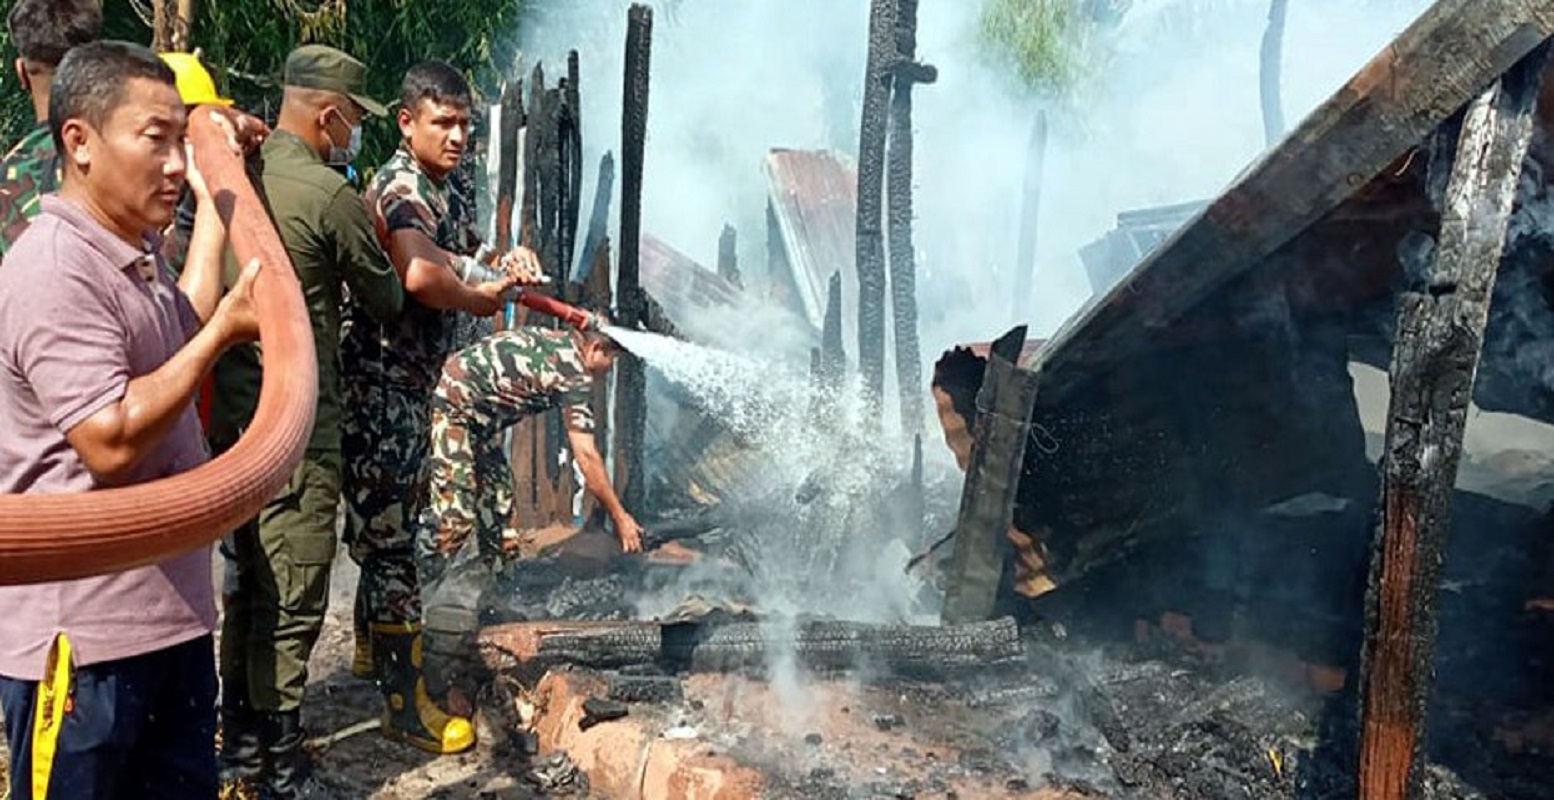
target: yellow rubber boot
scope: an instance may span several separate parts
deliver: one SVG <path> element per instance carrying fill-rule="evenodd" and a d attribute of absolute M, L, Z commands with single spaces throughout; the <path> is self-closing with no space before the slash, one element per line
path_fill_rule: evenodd
<path fill-rule="evenodd" d="M 385 736 L 435 754 L 448 754 L 461 752 L 473 746 L 476 738 L 470 720 L 450 715 L 436 706 L 427 695 L 422 674 L 422 636 L 420 626 L 415 624 L 374 624 L 370 625 L 371 643 L 379 682 L 386 704 L 382 727 Z"/>
<path fill-rule="evenodd" d="M 366 616 L 365 595 L 358 591 L 356 595 L 356 599 L 353 617 L 354 649 L 351 672 L 354 677 L 371 680 L 376 674 L 374 664 L 370 633 Z"/>

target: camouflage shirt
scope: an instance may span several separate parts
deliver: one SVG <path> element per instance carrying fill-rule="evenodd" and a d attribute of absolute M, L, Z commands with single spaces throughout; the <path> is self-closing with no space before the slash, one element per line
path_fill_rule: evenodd
<path fill-rule="evenodd" d="M 433 309 L 406 295 L 402 314 L 392 323 L 379 325 L 354 298 L 347 304 L 345 337 L 341 344 L 343 365 L 350 374 L 373 376 L 403 389 L 430 391 L 438 379 L 443 362 L 455 348 L 460 312 Z M 401 230 L 420 231 L 441 248 L 457 255 L 473 255 L 480 247 L 471 200 L 449 182 L 439 183 L 428 177 L 410 152 L 402 146 L 377 172 L 364 195 L 385 251 L 392 233 Z"/>
<path fill-rule="evenodd" d="M 40 196 L 56 191 L 60 183 L 59 167 L 56 148 L 48 126 L 40 123 L 14 146 L 0 163 L 0 256 L 4 255 L 39 212 Z"/>
<path fill-rule="evenodd" d="M 561 405 L 569 430 L 591 432 L 595 427 L 590 401 L 593 377 L 584 367 L 576 334 L 567 330 L 528 327 L 495 333 L 449 357 L 434 395 L 433 406 L 488 430 L 501 430 L 527 417 Z"/>

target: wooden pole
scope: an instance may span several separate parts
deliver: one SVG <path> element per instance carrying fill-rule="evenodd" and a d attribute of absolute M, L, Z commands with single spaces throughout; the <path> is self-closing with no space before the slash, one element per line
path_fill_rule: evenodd
<path fill-rule="evenodd" d="M 1546 42 L 1507 72 L 1467 107 L 1444 196 L 1438 246 L 1423 288 L 1403 293 L 1390 373 L 1392 391 L 1382 466 L 1382 522 L 1376 534 L 1366 604 L 1366 627 L 1361 686 L 1362 729 L 1359 778 L 1361 800 L 1401 800 L 1419 795 L 1424 725 L 1433 674 L 1437 597 L 1464 429 L 1497 270 L 1525 156 L 1531 139 L 1534 109 L 1550 48 Z"/>
<path fill-rule="evenodd" d="M 936 68 L 915 63 L 917 9 L 919 0 L 897 0 L 895 23 L 895 64 L 892 71 L 888 150 L 888 177 L 889 275 L 894 323 L 895 358 L 902 431 L 911 436 L 922 430 L 924 388 L 922 378 L 915 280 L 916 276 L 912 224 L 913 214 L 912 181 L 913 136 L 912 131 L 912 90 L 916 83 L 932 83 L 937 77 Z"/>
<path fill-rule="evenodd" d="M 738 268 L 737 249 L 737 232 L 731 225 L 725 224 L 720 234 L 717 269 L 719 275 L 737 287 L 743 288 L 741 276 Z"/>
<path fill-rule="evenodd" d="M 568 76 L 565 91 L 565 104 L 568 111 L 565 134 L 566 154 L 566 216 L 563 222 L 566 235 L 564 248 L 568 278 L 576 268 L 576 240 L 579 225 L 583 176 L 581 125 L 582 111 L 580 99 L 580 71 L 578 51 L 570 50 L 568 56 Z"/>
<path fill-rule="evenodd" d="M 586 270 L 592 270 L 596 264 L 602 263 L 607 271 L 612 267 L 607 258 L 601 262 L 596 259 L 595 252 L 601 243 L 607 239 L 609 222 L 608 217 L 614 188 L 615 168 L 613 154 L 607 151 L 600 159 L 596 186 L 588 229 L 584 239 L 580 262 Z M 600 311 L 607 310 L 608 306 L 594 308 Z"/>
<path fill-rule="evenodd" d="M 883 393 L 884 351 L 884 309 L 886 278 L 882 220 L 882 195 L 891 74 L 896 59 L 895 28 L 896 0 L 872 0 L 858 159 L 856 235 L 856 268 L 859 288 L 857 329 L 859 362 L 863 377 L 869 419 L 878 424 Z"/>
<path fill-rule="evenodd" d="M 1037 112 L 1033 123 L 1028 145 L 1024 177 L 1022 203 L 1018 234 L 1019 238 L 1013 286 L 1011 318 L 1015 322 L 1028 321 L 1031 315 L 1029 305 L 1034 301 L 1033 293 L 1039 226 L 1041 192 L 1044 179 L 1044 165 L 1048 134 L 1048 128 L 1045 109 Z"/>
<path fill-rule="evenodd" d="M 1017 326 L 993 343 L 976 403 L 973 442 L 961 498 L 945 601 L 941 613 L 942 623 L 951 624 L 988 619 L 992 614 L 1003 567 L 1004 544 L 1012 516 L 1036 394 L 1037 374 L 1017 367 L 1025 339 L 1026 326 Z"/>
<path fill-rule="evenodd" d="M 648 101 L 653 10 L 646 5 L 634 4 L 629 9 L 625 55 L 622 128 L 622 193 L 617 291 L 621 325 L 636 327 L 647 324 L 646 304 L 640 281 L 639 262 L 644 148 Z M 617 362 L 616 481 L 624 505 L 634 513 L 641 515 L 646 499 L 643 450 L 646 422 L 646 378 L 644 366 L 637 357 L 625 353 Z"/>
<path fill-rule="evenodd" d="M 1282 44 L 1288 0 L 1271 0 L 1268 23 L 1261 45 L 1260 60 L 1260 95 L 1266 142 L 1270 147 L 1281 139 L 1285 130 L 1281 94 Z"/>
<path fill-rule="evenodd" d="M 842 333 L 841 304 L 841 273 L 833 272 L 828 284 L 828 292 L 822 331 L 822 369 L 827 389 L 832 392 L 839 390 L 847 371 L 846 356 Z"/>
<path fill-rule="evenodd" d="M 500 127 L 498 133 L 498 174 L 496 224 L 496 244 L 503 251 L 510 249 L 514 244 L 513 227 L 513 215 L 519 170 L 519 130 L 524 124 L 524 111 L 522 99 L 523 83 L 521 77 L 504 85 L 500 101 Z"/>

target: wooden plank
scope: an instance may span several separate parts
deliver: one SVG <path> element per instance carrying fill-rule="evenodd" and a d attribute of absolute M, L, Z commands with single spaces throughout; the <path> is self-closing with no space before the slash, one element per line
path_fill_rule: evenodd
<path fill-rule="evenodd" d="M 519 130 L 524 124 L 524 111 L 522 99 L 523 83 L 521 77 L 505 84 L 501 95 L 497 153 L 499 162 L 498 175 L 496 221 L 496 246 L 504 252 L 513 246 L 513 214 L 519 174 Z"/>
<path fill-rule="evenodd" d="M 1121 281 L 1101 300 L 1073 318 L 1056 334 L 1031 367 L 1046 374 L 1043 391 L 1056 401 L 1080 378 L 1117 359 L 1228 282 L 1252 269 L 1351 195 L 1554 32 L 1554 5 L 1542 0 L 1440 0 L 1259 161 L 1249 168 L 1229 189 Z"/>
<path fill-rule="evenodd" d="M 650 7 L 635 3 L 629 9 L 625 57 L 622 121 L 622 192 L 617 290 L 620 324 L 635 328 L 648 323 L 646 300 L 640 283 L 640 258 L 643 162 L 648 101 L 653 13 Z M 615 483 L 625 507 L 637 514 L 643 513 L 646 494 L 643 450 L 646 426 L 646 370 L 638 357 L 623 353 L 616 369 L 616 468 Z"/>
<path fill-rule="evenodd" d="M 738 288 L 744 288 L 738 266 L 737 251 L 737 234 L 733 225 L 725 224 L 720 234 L 717 267 L 717 271 L 720 276 Z"/>
<path fill-rule="evenodd" d="M 1424 287 L 1403 294 L 1391 369 L 1392 390 L 1383 460 L 1382 523 L 1376 534 L 1366 606 L 1366 633 L 1362 677 L 1362 728 L 1359 796 L 1364 800 L 1398 800 L 1419 796 L 1423 731 L 1433 674 L 1437 599 L 1463 435 L 1493 289 L 1524 160 L 1532 136 L 1534 108 L 1550 48 L 1544 44 L 1477 98 L 1466 110 L 1443 202 L 1440 239 Z"/>
<path fill-rule="evenodd" d="M 992 614 L 1004 563 L 1005 534 L 1011 524 L 1036 393 L 1037 375 L 1017 367 L 1026 332 L 1025 326 L 1018 326 L 993 343 L 976 405 L 979 410 L 974 425 L 974 439 L 961 499 L 947 590 L 941 618 L 946 625 L 988 619 Z"/>
<path fill-rule="evenodd" d="M 891 71 L 896 58 L 895 0 L 872 0 L 861 123 L 857 178 L 856 251 L 855 262 L 859 290 L 857 328 L 859 362 L 869 412 L 867 416 L 877 427 L 883 394 L 884 350 L 884 310 L 886 286 L 886 270 L 882 224 L 883 220 L 882 199 Z"/>

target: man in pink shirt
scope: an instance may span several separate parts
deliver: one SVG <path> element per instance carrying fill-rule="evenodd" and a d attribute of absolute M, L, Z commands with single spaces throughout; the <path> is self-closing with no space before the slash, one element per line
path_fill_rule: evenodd
<path fill-rule="evenodd" d="M 100 41 L 70 50 L 54 75 L 48 118 L 64 175 L 59 191 L 43 198 L 41 212 L 0 264 L 0 492 L 19 493 L 75 492 L 148 481 L 189 470 L 208 459 L 192 400 L 199 382 L 222 350 L 258 335 L 250 294 L 257 263 L 225 298 L 221 293 L 220 261 L 226 233 L 207 189 L 188 164 L 184 140 L 186 113 L 169 68 L 145 47 Z M 0 588 L 0 706 L 11 751 L 11 791 L 15 797 L 86 798 L 214 798 L 218 789 L 214 748 L 216 682 L 211 635 L 215 620 L 210 550 L 201 548 L 152 566 L 83 580 Z M 200 204 L 185 271 L 175 285 L 160 261 L 157 233 L 169 223 L 186 177 Z M 40 680 L 56 687 L 59 676 L 71 681 L 62 719 L 51 744 L 33 739 Z M 69 663 L 50 666 L 51 656 L 69 652 Z"/>

